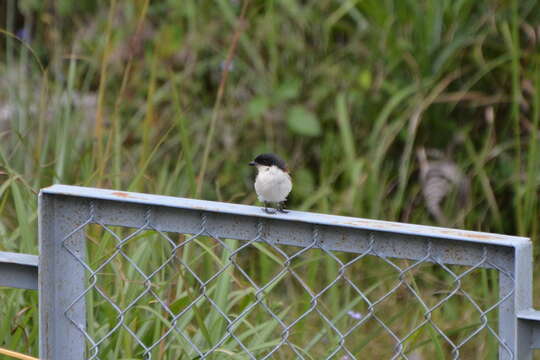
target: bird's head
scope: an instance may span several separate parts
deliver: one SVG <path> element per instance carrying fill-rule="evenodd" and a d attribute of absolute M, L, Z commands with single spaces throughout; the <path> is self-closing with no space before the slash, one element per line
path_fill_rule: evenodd
<path fill-rule="evenodd" d="M 262 168 L 269 168 L 275 166 L 283 171 L 288 172 L 288 169 L 286 165 L 285 161 L 276 155 L 271 153 L 261 154 L 256 157 L 253 161 L 248 164 L 251 166 L 255 166 L 259 170 Z"/>

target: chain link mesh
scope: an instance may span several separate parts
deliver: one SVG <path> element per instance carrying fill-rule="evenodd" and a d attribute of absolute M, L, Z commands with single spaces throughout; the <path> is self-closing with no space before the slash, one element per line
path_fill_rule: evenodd
<path fill-rule="evenodd" d="M 424 256 L 418 261 L 389 258 L 376 252 L 377 235 L 371 232 L 367 249 L 360 254 L 331 251 L 327 247 L 318 227 L 314 225 L 310 244 L 302 248 L 271 243 L 265 239 L 265 220 L 261 218 L 257 225 L 257 235 L 248 241 L 222 239 L 208 230 L 209 215 L 203 211 L 200 216 L 200 230 L 192 234 L 165 233 L 152 224 L 152 209 L 146 210 L 143 226 L 134 229 L 109 226 L 99 220 L 91 202 L 88 219 L 63 239 L 63 246 L 87 272 L 86 288 L 65 310 L 65 314 L 87 339 L 87 359 L 143 358 L 148 359 L 337 359 L 344 360 L 370 358 L 423 359 L 433 355 L 454 359 L 494 358 L 501 350 L 514 359 L 511 348 L 497 334 L 498 307 L 514 293 L 514 288 L 500 295 L 498 285 L 500 276 L 513 280 L 513 275 L 489 261 L 487 248 L 481 260 L 472 266 L 445 265 L 433 252 L 431 242 L 426 239 Z M 82 231 L 87 239 L 86 255 L 72 249 L 69 239 Z M 73 316 L 75 304 L 86 301 L 87 324 L 78 323 Z"/>

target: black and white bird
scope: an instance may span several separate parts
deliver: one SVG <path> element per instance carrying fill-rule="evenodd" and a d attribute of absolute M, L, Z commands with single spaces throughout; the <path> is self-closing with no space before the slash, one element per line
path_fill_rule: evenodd
<path fill-rule="evenodd" d="M 284 209 L 284 205 L 287 198 L 292 189 L 292 182 L 285 161 L 274 154 L 269 153 L 259 155 L 248 165 L 257 167 L 257 175 L 255 181 L 254 187 L 260 201 L 264 203 L 264 211 L 270 214 L 276 213 L 276 210 L 269 210 L 268 205 L 271 203 L 277 204 L 277 211 L 284 213 L 289 212 Z"/>

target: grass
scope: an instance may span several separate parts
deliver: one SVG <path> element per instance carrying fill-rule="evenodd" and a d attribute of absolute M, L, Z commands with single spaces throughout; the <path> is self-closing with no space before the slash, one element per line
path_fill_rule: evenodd
<path fill-rule="evenodd" d="M 47 6 L 31 2 L 8 0 L 3 3 L 0 24 L 0 250 L 37 254 L 36 191 L 55 182 L 251 204 L 257 202 L 251 186 L 251 169 L 245 165 L 257 153 L 272 150 L 287 158 L 296 183 L 289 206 L 295 209 L 425 224 L 436 224 L 424 206 L 415 152 L 418 147 L 441 150 L 457 164 L 472 181 L 467 206 L 463 207 L 451 198 L 443 208 L 454 227 L 527 236 L 537 241 L 539 234 L 540 156 L 538 146 L 540 127 L 540 60 L 538 53 L 539 6 L 536 1 L 336 1 L 249 1 L 243 22 L 237 22 L 245 2 L 220 0 L 213 2 L 127 2 L 57 1 Z M 2 304 L 2 347 L 37 355 L 37 298 L 32 292 L 3 289 L 0 294 Z M 205 303 L 189 314 L 194 338 L 201 344 L 213 342 L 224 325 Z M 277 326 L 259 310 L 240 331 L 254 348 L 267 349 L 276 333 Z M 276 311 L 292 316 L 309 307 L 309 300 L 290 279 L 283 279 L 284 293 L 275 297 Z M 262 245 L 242 262 L 262 282 L 270 280 L 279 258 Z M 244 310 L 249 293 L 246 283 L 229 284 L 230 274 L 213 289 L 232 312 Z M 346 308 L 366 312 L 345 286 L 328 292 L 328 312 L 347 321 Z M 297 265 L 309 283 L 335 278 L 338 266 L 326 258 Z M 423 356 L 447 354 L 448 349 L 436 332 L 417 333 L 411 347 L 417 347 Z M 161 280 L 179 309 L 194 295 L 192 279 L 168 285 L 166 276 Z M 480 273 L 470 279 L 477 298 L 492 299 L 497 283 L 491 273 Z M 383 265 L 368 259 L 357 271 L 366 275 L 361 286 L 383 292 L 385 284 L 376 282 Z M 186 251 L 200 252 L 199 271 L 209 273 L 223 254 L 209 243 Z M 124 334 L 106 346 L 113 358 L 136 356 L 133 340 Z M 163 260 L 166 250 L 142 245 L 129 248 L 149 268 Z M 353 347 L 375 354 L 393 342 L 373 329 L 371 334 Z M 459 316 L 472 310 L 459 298 L 438 316 L 449 322 L 459 336 Z M 388 321 L 411 325 L 423 316 L 415 307 L 395 313 Z M 136 324 L 146 338 L 160 338 L 168 319 L 159 322 Z M 95 334 L 105 332 L 115 321 L 111 308 L 92 324 Z M 321 329 L 319 340 L 324 336 L 324 327 L 314 318 L 307 318 L 299 325 L 300 333 Z M 434 286 L 447 277 L 428 267 L 419 278 Z M 151 302 L 133 318 L 160 314 Z M 137 291 L 129 286 L 114 295 L 126 302 Z M 486 335 L 484 345 L 469 351 L 494 351 L 495 343 Z M 105 247 L 112 240 L 94 229 L 97 243 Z M 179 338 L 173 356 L 189 358 Z M 325 350 L 315 343 L 302 348 L 312 355 Z M 280 305 L 280 296 L 298 300 L 287 306 Z M 223 351 L 235 352 L 234 344 L 225 344 Z M 120 260 L 127 277 L 135 275 Z M 103 285 L 112 290 L 114 280 Z M 30 29 L 30 38 L 20 31 Z M 398 299 L 386 305 L 395 308 Z M 106 305 L 92 298 L 98 307 Z"/>

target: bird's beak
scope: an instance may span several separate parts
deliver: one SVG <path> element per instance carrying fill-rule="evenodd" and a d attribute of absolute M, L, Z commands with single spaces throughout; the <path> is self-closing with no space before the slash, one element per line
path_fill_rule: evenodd
<path fill-rule="evenodd" d="M 251 162 L 247 165 L 251 166 L 255 166 L 256 164 L 256 163 L 252 161 L 253 162 Z"/>

